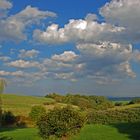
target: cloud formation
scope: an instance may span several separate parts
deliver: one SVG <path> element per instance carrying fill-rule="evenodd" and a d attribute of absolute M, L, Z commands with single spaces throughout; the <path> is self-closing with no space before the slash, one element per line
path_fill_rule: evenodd
<path fill-rule="evenodd" d="M 53 54 L 49 57 L 44 57 L 38 60 L 34 60 L 35 57 L 38 58 L 39 51 L 34 49 L 28 50 L 23 49 L 19 51 L 18 58 L 6 63 L 7 67 L 22 69 L 22 71 L 11 72 L 5 71 L 0 71 L 0 75 L 5 76 L 13 76 L 17 75 L 23 78 L 26 77 L 35 78 L 39 80 L 47 78 L 68 80 L 75 81 L 81 78 L 87 78 L 92 79 L 101 84 L 105 83 L 114 82 L 127 78 L 135 78 L 136 75 L 131 66 L 131 61 L 140 62 L 140 52 L 133 47 L 134 43 L 140 43 L 140 26 L 139 28 L 140 22 L 140 0 L 112 0 L 104 5 L 100 10 L 100 13 L 104 19 L 104 22 L 99 21 L 97 15 L 90 13 L 88 13 L 86 17 L 82 19 L 70 19 L 67 24 L 61 27 L 57 24 L 46 25 L 46 29 L 37 27 L 33 30 L 33 34 L 31 33 L 34 43 L 44 44 L 44 46 L 48 46 L 48 44 L 55 45 L 59 45 L 63 44 L 72 43 L 75 45 L 74 51 L 75 49 L 77 53 L 73 51 L 66 51 L 64 47 L 64 53 Z M 28 40 L 27 29 L 35 24 L 39 25 L 48 17 L 54 17 L 57 15 L 55 13 L 47 11 L 42 11 L 35 7 L 28 6 L 20 12 L 14 15 L 4 18 L 0 22 L 0 41 L 13 41 L 17 42 L 20 41 Z M 11 59 L 4 57 L 0 57 L 0 61 L 8 61 Z M 5 9 L 10 9 L 12 5 L 9 4 Z M 33 72 L 32 68 L 38 69 Z M 33 61 L 26 60 L 30 58 Z M 10 1 L 3 0 L 2 1 L 8 2 Z M 26 73 L 27 69 L 29 73 Z"/>
<path fill-rule="evenodd" d="M 26 28 L 30 26 L 35 24 L 39 24 L 40 21 L 49 17 L 55 17 L 56 15 L 55 13 L 47 11 L 42 11 L 35 7 L 27 6 L 27 7 L 18 13 L 14 15 L 9 16 L 9 17 L 0 20 L 0 40 L 1 42 L 6 41 L 12 41 L 17 42 L 22 41 L 27 39 L 27 36 L 25 32 L 28 30 Z"/>
<path fill-rule="evenodd" d="M 129 0 L 113 0 L 110 2 L 105 4 L 100 10 L 100 14 L 105 18 L 106 22 L 116 25 L 121 26 L 125 28 L 125 30 L 122 35 L 122 41 L 133 43 L 140 43 L 140 37 L 139 39 L 140 33 L 140 27 L 139 29 L 140 21 L 140 4 L 140 0 L 133 0 L 135 1 Z"/>
<path fill-rule="evenodd" d="M 0 3 L 0 19 L 6 16 L 9 9 L 12 8 L 13 5 L 12 4 L 9 0 L 1 0 Z"/>
<path fill-rule="evenodd" d="M 19 57 L 22 58 L 33 58 L 38 56 L 39 53 L 40 52 L 34 49 L 25 51 L 27 50 L 23 49 L 18 52 L 20 52 Z"/>
<path fill-rule="evenodd" d="M 19 59 L 21 60 L 12 61 L 6 64 L 9 65 L 7 66 L 18 68 L 39 68 L 40 66 L 39 62 L 31 61 L 27 61 L 23 60 Z"/>
<path fill-rule="evenodd" d="M 54 44 L 58 44 L 72 42 L 90 42 L 94 43 L 102 41 L 115 41 L 117 36 L 121 34 L 120 33 L 125 29 L 122 27 L 118 27 L 110 24 L 104 23 L 98 23 L 98 22 L 94 20 L 89 20 L 87 17 L 87 20 L 81 19 L 76 20 L 72 19 L 69 21 L 70 22 L 63 27 L 65 28 L 58 28 L 60 27 L 56 24 L 53 24 L 47 27 L 46 31 L 42 31 L 38 29 L 35 30 L 33 34 L 34 41 L 35 40 L 41 42 L 39 43 Z M 87 16 L 89 16 L 88 14 Z"/>
<path fill-rule="evenodd" d="M 52 60 L 66 62 L 71 62 L 75 60 L 75 59 L 79 56 L 74 53 L 75 52 L 69 51 L 65 51 L 63 54 L 57 55 L 56 54 L 52 56 Z"/>

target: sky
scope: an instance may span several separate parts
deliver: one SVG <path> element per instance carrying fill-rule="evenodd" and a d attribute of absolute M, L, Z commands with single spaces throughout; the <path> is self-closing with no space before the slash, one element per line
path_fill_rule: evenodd
<path fill-rule="evenodd" d="M 28 0 L 24 1 L 14 0 L 0 0 L 0 78 L 4 78 L 7 82 L 6 93 L 11 93 L 42 96 L 54 92 L 64 94 L 71 93 L 75 94 L 98 95 L 119 97 L 132 96 L 140 96 L 140 47 L 139 49 L 140 41 L 140 0 L 97 0 L 88 0 L 84 1 L 78 0 L 72 0 L 68 1 L 64 0 Z"/>

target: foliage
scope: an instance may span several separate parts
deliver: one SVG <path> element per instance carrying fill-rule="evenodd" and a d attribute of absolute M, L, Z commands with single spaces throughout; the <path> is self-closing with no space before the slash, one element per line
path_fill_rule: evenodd
<path fill-rule="evenodd" d="M 123 106 L 124 105 L 123 102 L 115 102 L 115 106 Z"/>
<path fill-rule="evenodd" d="M 134 122 L 140 122 L 140 108 L 128 108 L 130 109 L 125 109 L 121 110 L 117 109 L 113 110 L 109 109 L 111 110 L 107 110 L 101 111 L 103 110 L 98 111 L 94 110 L 91 110 L 87 112 L 87 117 L 88 123 L 99 124 L 106 124 L 119 123 L 123 122 L 121 123 Z"/>
<path fill-rule="evenodd" d="M 62 101 L 64 97 L 65 96 L 60 95 L 56 93 L 52 93 L 45 96 L 47 98 L 51 98 L 55 100 L 57 102 L 62 102 Z"/>
<path fill-rule="evenodd" d="M 36 122 L 42 115 L 46 114 L 46 109 L 42 106 L 33 106 L 30 113 L 29 112 L 29 117 L 34 121 Z"/>
<path fill-rule="evenodd" d="M 80 131 L 80 130 L 83 126 L 85 121 L 84 117 L 78 112 L 76 111 L 72 108 L 68 106 L 67 107 L 61 108 L 55 108 L 55 109 L 50 111 L 48 114 L 43 116 L 39 119 L 37 124 L 40 132 L 41 137 L 45 138 L 44 139 L 48 138 L 53 135 L 57 136 L 58 137 L 64 137 L 68 136 L 72 134 L 75 134 Z"/>
<path fill-rule="evenodd" d="M 16 121 L 16 116 L 14 116 L 12 112 L 8 111 L 4 111 L 2 114 L 2 126 L 12 125 L 16 123 L 17 119 Z"/>
<path fill-rule="evenodd" d="M 136 98 L 132 100 L 127 104 L 140 104 L 140 98 Z"/>
<path fill-rule="evenodd" d="M 88 96 L 76 94 L 77 95 L 68 94 L 64 96 L 54 93 L 50 94 L 45 96 L 48 98 L 51 98 L 57 101 L 58 102 L 64 103 L 67 104 L 75 105 L 79 107 L 83 110 L 90 108 L 93 108 L 98 110 L 99 109 L 105 109 L 113 107 L 113 103 L 106 98 L 102 96 Z"/>

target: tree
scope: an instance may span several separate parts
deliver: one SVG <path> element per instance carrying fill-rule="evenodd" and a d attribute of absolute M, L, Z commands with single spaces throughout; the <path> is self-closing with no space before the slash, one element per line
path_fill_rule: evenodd
<path fill-rule="evenodd" d="M 4 79 L 0 79 L 0 125 L 1 127 L 2 114 L 2 99 L 1 95 L 3 92 L 6 86 L 7 85 L 5 80 Z"/>
<path fill-rule="evenodd" d="M 62 108 L 56 108 L 52 110 L 48 113 L 40 118 L 37 123 L 39 129 L 40 135 L 42 138 L 47 139 L 51 136 L 61 137 L 65 137 L 69 136 L 73 134 L 75 134 L 80 131 L 80 130 L 83 126 L 85 122 L 85 117 L 84 117 L 77 111 L 71 107 L 69 106 Z"/>
<path fill-rule="evenodd" d="M 35 123 L 42 115 L 46 114 L 46 109 L 42 106 L 33 106 L 30 113 L 29 112 L 29 116 Z"/>

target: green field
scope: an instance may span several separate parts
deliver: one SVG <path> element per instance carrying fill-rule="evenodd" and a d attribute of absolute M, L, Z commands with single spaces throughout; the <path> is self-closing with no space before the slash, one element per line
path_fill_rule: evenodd
<path fill-rule="evenodd" d="M 2 94 L 3 109 L 6 110 L 13 112 L 16 115 L 21 115 L 28 116 L 28 115 L 30 111 L 32 106 L 37 105 L 43 105 L 43 103 L 47 103 L 45 102 L 50 103 L 55 101 L 52 99 L 47 98 L 43 97 L 27 96 L 16 95 L 10 94 Z M 47 106 L 47 110 L 49 108 L 51 108 L 51 106 Z"/>
<path fill-rule="evenodd" d="M 106 125 L 87 125 L 83 128 L 79 134 L 68 139 L 69 140 L 140 140 L 140 123 L 131 123 L 127 124 L 126 122 L 126 124 Z M 55 106 L 59 106 L 59 107 L 67 105 L 55 102 L 54 101 L 54 100 L 50 98 L 40 97 L 15 95 L 9 94 L 3 94 L 2 97 L 3 105 L 3 109 L 6 110 L 13 112 L 15 115 L 19 115 L 28 116 L 28 114 L 30 111 L 32 106 L 37 105 L 42 105 L 45 103 L 50 103 L 50 105 L 45 105 L 43 106 L 47 109 L 46 110 L 53 108 Z M 6 138 L 1 140 L 43 140 L 39 137 L 38 133 L 38 130 L 35 128 L 1 128 L 0 131 L 0 137 L 4 137 Z M 120 106 L 109 109 L 112 110 L 116 109 L 121 110 L 123 110 L 131 108 L 135 108 L 140 107 L 140 104 L 134 104 L 132 105 Z M 56 140 L 54 139 L 49 139 L 52 140 Z"/>
<path fill-rule="evenodd" d="M 113 126 L 105 125 L 87 125 L 81 130 L 80 134 L 76 135 L 69 139 L 72 140 L 140 140 L 140 133 L 139 135 L 140 129 L 140 124 L 120 124 L 118 125 L 111 125 Z M 8 138 L 14 138 L 11 140 L 43 140 L 38 136 L 38 132 L 37 129 L 33 128 L 25 128 L 21 129 L 1 129 L 0 136 L 4 136 Z"/>

